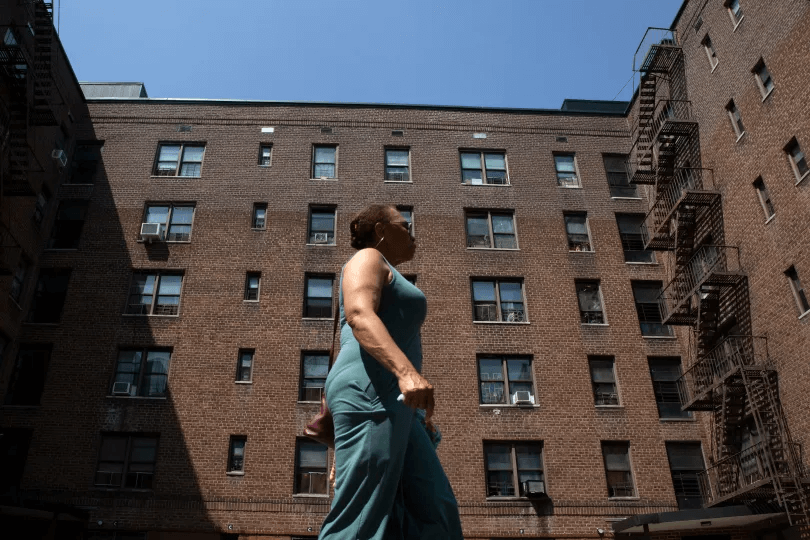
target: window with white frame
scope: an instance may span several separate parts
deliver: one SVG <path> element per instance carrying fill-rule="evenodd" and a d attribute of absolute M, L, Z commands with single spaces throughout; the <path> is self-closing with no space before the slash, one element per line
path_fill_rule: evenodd
<path fill-rule="evenodd" d="M 649 249 L 644 249 L 644 240 L 642 230 L 645 218 L 644 214 L 623 214 L 617 213 L 616 218 L 625 261 L 635 263 L 653 263 L 656 261 L 654 251 Z"/>
<path fill-rule="evenodd" d="M 703 46 L 708 59 L 712 70 L 718 65 L 719 61 L 718 57 L 710 36 L 707 33 L 701 42 Z"/>
<path fill-rule="evenodd" d="M 523 290 L 523 281 L 518 279 L 471 279 L 473 303 L 473 313 L 474 321 L 509 322 L 526 322 L 527 318 L 525 308 Z"/>
<path fill-rule="evenodd" d="M 126 310 L 126 314 L 145 315 L 177 315 L 179 311 L 181 289 L 183 277 L 182 273 L 174 271 L 153 271 L 149 272 L 134 272 Z"/>
<path fill-rule="evenodd" d="M 385 149 L 385 181 L 396 182 L 407 182 L 411 181 L 410 172 L 409 153 L 408 149 L 395 148 Z"/>
<path fill-rule="evenodd" d="M 604 155 L 603 160 L 611 197 L 616 198 L 638 198 L 637 188 L 635 184 L 630 183 L 626 167 L 627 155 Z"/>
<path fill-rule="evenodd" d="M 570 188 L 577 188 L 581 187 L 580 179 L 578 175 L 576 163 L 575 154 L 570 153 L 564 154 L 555 154 L 554 157 L 557 182 L 559 187 Z"/>
<path fill-rule="evenodd" d="M 740 0 L 727 0 L 726 5 L 730 17 L 732 22 L 735 26 L 739 24 L 743 17 L 743 12 L 740 4 Z"/>
<path fill-rule="evenodd" d="M 308 234 L 308 244 L 331 245 L 335 245 L 335 232 L 336 210 L 334 207 L 316 207 L 310 207 Z"/>
<path fill-rule="evenodd" d="M 810 311 L 810 302 L 809 302 L 801 281 L 794 265 L 784 272 L 788 278 L 791 289 L 801 316 L 802 315 Z"/>
<path fill-rule="evenodd" d="M 741 137 L 744 134 L 745 130 L 741 117 L 741 114 L 739 109 L 736 105 L 733 99 L 728 102 L 726 106 L 726 110 L 737 138 Z"/>
<path fill-rule="evenodd" d="M 775 214 L 775 210 L 768 190 L 761 176 L 753 183 L 757 196 L 763 210 L 766 220 L 770 219 Z"/>
<path fill-rule="evenodd" d="M 227 472 L 232 473 L 244 473 L 245 463 L 245 450 L 247 437 L 243 435 L 231 435 L 229 442 L 229 450 L 228 457 Z"/>
<path fill-rule="evenodd" d="M 649 357 L 648 362 L 658 411 L 660 419 L 676 419 L 691 418 L 692 414 L 690 411 L 681 411 L 682 403 L 677 381 L 682 376 L 681 361 L 679 357 Z"/>
<path fill-rule="evenodd" d="M 308 402 L 320 402 L 329 368 L 329 352 L 304 352 L 301 356 L 301 374 L 299 388 L 299 401 Z"/>
<path fill-rule="evenodd" d="M 587 215 L 585 212 L 569 212 L 564 214 L 564 219 L 569 249 L 569 251 L 582 252 L 589 252 L 594 251 L 591 243 Z"/>
<path fill-rule="evenodd" d="M 334 275 L 314 275 L 306 274 L 305 279 L 304 318 L 331 318 L 333 314 L 332 299 L 333 301 L 333 289 Z"/>
<path fill-rule="evenodd" d="M 312 178 L 329 179 L 336 178 L 337 156 L 337 146 L 333 145 L 314 145 L 313 150 Z"/>
<path fill-rule="evenodd" d="M 484 447 L 486 478 L 486 497 L 525 497 L 531 491 L 539 490 L 545 493 L 545 482 L 543 460 L 543 443 L 538 441 L 503 442 L 499 441 L 484 442 Z"/>
<path fill-rule="evenodd" d="M 518 249 L 513 213 L 502 211 L 487 211 L 469 210 L 466 215 L 467 248 Z"/>
<path fill-rule="evenodd" d="M 162 176 L 197 177 L 201 176 L 201 166 L 203 161 L 205 146 L 199 143 L 163 143 L 159 145 L 156 163 L 153 175 Z"/>
<path fill-rule="evenodd" d="M 253 349 L 240 349 L 238 352 L 236 372 L 236 382 L 250 382 L 252 379 L 252 369 L 254 364 L 255 350 Z"/>
<path fill-rule="evenodd" d="M 94 482 L 94 486 L 116 489 L 152 489 L 157 455 L 158 436 L 154 435 L 136 434 L 103 433 L 101 437 L 101 444 Z"/>
<path fill-rule="evenodd" d="M 266 229 L 267 223 L 267 203 L 254 203 L 253 208 L 252 219 L 251 223 L 253 229 L 263 230 Z"/>
<path fill-rule="evenodd" d="M 480 404 L 531 405 L 535 404 L 535 397 L 531 357 L 525 356 L 492 356 L 486 355 L 478 358 L 478 367 L 480 391 Z"/>
<path fill-rule="evenodd" d="M 630 443 L 625 441 L 602 441 L 602 450 L 605 468 L 608 492 L 608 496 L 612 498 L 617 497 L 631 497 L 635 496 L 635 491 L 629 453 Z"/>
<path fill-rule="evenodd" d="M 805 155 L 800 145 L 795 137 L 785 146 L 784 150 L 788 157 L 791 166 L 797 179 L 797 182 L 803 179 L 810 171 Z"/>
<path fill-rule="evenodd" d="M 483 151 L 462 151 L 460 154 L 462 177 L 462 183 L 470 185 L 505 185 L 509 183 L 508 179 L 505 152 Z"/>
<path fill-rule="evenodd" d="M 761 57 L 755 66 L 752 71 L 754 73 L 755 79 L 762 95 L 763 100 L 770 94 L 774 87 L 773 79 L 763 59 Z"/>
<path fill-rule="evenodd" d="M 295 479 L 294 494 L 307 494 L 328 495 L 327 477 L 328 473 L 328 457 L 327 446 L 307 439 L 299 438 L 296 442 Z"/>
<path fill-rule="evenodd" d="M 271 166 L 272 149 L 272 145 L 268 144 L 261 144 L 259 150 L 258 166 L 267 167 Z"/>
<path fill-rule="evenodd" d="M 577 280 L 575 283 L 578 299 L 578 303 L 580 312 L 580 320 L 582 324 L 605 324 L 606 322 L 603 308 L 599 281 L 595 280 Z"/>
<path fill-rule="evenodd" d="M 195 205 L 190 203 L 156 203 L 146 205 L 144 219 L 144 223 L 156 223 L 160 225 L 160 235 L 168 242 L 185 242 L 190 241 Z"/>
<path fill-rule="evenodd" d="M 167 397 L 168 373 L 172 350 L 164 348 L 126 348 L 119 350 L 115 373 L 110 394 L 116 396 L 143 397 Z"/>
<path fill-rule="evenodd" d="M 244 301 L 259 301 L 260 288 L 261 272 L 247 272 L 245 282 Z"/>
<path fill-rule="evenodd" d="M 619 405 L 619 398 L 617 388 L 615 372 L 615 361 L 613 356 L 589 356 L 588 360 L 591 377 L 595 406 L 615 406 Z"/>

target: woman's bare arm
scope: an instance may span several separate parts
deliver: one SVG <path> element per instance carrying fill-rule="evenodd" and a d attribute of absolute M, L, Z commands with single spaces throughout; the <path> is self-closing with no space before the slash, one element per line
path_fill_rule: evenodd
<path fill-rule="evenodd" d="M 428 417 L 432 416 L 434 405 L 433 388 L 427 380 L 419 374 L 405 354 L 400 350 L 377 314 L 382 290 L 391 278 L 391 271 L 381 254 L 377 250 L 368 248 L 358 252 L 349 262 L 343 270 L 343 302 L 346 319 L 360 345 L 386 368 L 396 376 L 406 404 L 410 406 L 425 409 Z"/>

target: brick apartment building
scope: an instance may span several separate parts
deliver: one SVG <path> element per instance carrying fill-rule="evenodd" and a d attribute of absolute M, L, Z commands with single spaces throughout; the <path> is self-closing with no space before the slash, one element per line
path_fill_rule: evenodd
<path fill-rule="evenodd" d="M 650 29 L 636 55 L 639 90 L 630 103 L 568 100 L 557 110 L 148 98 L 141 83 L 78 84 L 52 27 L 48 4 L 1 1 L 0 110 L 2 272 L 0 286 L 9 299 L 0 313 L 0 451 L 0 529 L 23 537 L 174 540 L 315 538 L 329 505 L 329 451 L 299 436 L 320 400 L 340 269 L 350 255 L 348 224 L 352 215 L 370 202 L 394 203 L 413 224 L 419 251 L 401 270 L 427 294 L 429 314 L 423 330 L 426 376 L 437 388 L 437 421 L 444 434 L 439 453 L 458 498 L 466 538 L 628 538 L 644 533 L 660 538 L 793 538 L 808 520 L 808 498 L 801 451 L 807 441 L 807 375 L 802 355 L 810 306 L 801 283 L 810 273 L 802 216 L 807 211 L 808 77 L 810 6 L 805 0 L 685 1 L 670 30 Z"/>

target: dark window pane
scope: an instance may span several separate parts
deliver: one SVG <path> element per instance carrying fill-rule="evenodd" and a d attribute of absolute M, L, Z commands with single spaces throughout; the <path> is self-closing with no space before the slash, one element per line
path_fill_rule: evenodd
<path fill-rule="evenodd" d="M 41 271 L 36 290 L 30 316 L 31 322 L 40 323 L 58 323 L 60 319 L 66 297 L 71 270 L 67 269 L 49 269 Z"/>

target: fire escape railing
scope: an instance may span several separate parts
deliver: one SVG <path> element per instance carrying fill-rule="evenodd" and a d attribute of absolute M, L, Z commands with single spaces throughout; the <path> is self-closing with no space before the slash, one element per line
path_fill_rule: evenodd
<path fill-rule="evenodd" d="M 656 154 L 660 154 L 662 144 L 672 144 L 671 138 L 689 134 L 696 125 L 693 114 L 691 101 L 683 100 L 662 99 L 657 101 L 651 112 L 645 113 L 645 125 L 639 125 L 630 154 L 630 158 L 627 164 L 628 175 L 633 183 L 645 184 L 654 183 L 659 173 L 658 167 L 654 166 Z"/>

